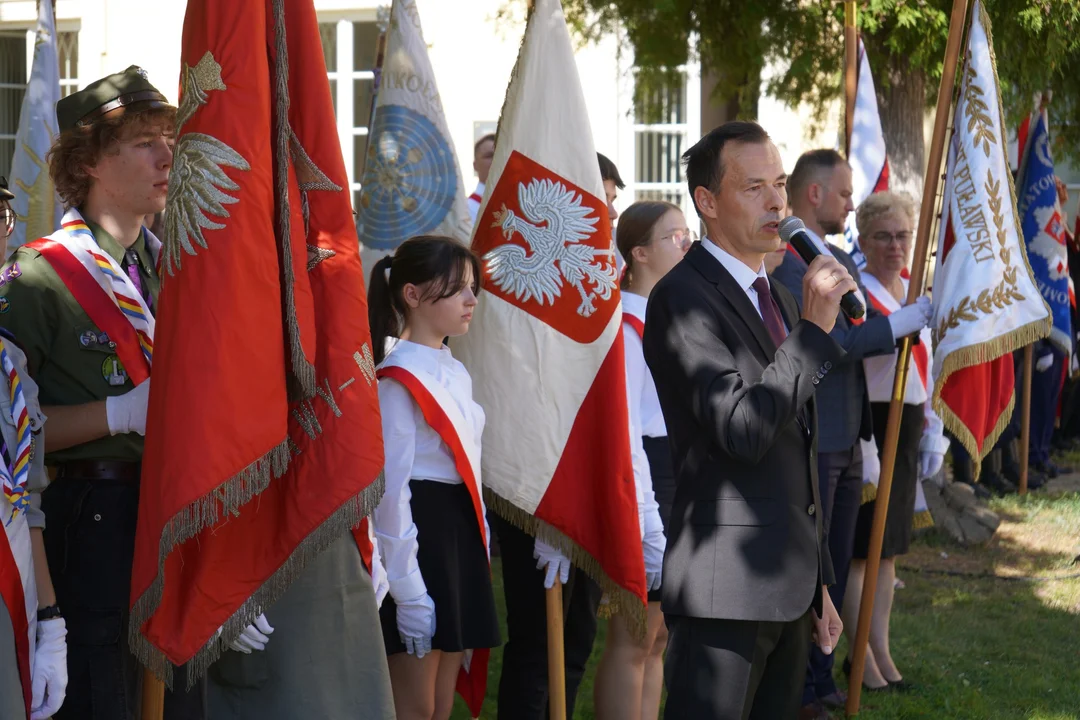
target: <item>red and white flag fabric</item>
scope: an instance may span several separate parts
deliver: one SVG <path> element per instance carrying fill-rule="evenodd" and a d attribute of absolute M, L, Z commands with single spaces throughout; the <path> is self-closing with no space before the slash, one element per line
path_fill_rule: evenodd
<path fill-rule="evenodd" d="M 857 92 L 848 158 L 852 171 L 853 203 L 857 208 L 871 194 L 889 189 L 889 166 L 874 83 L 864 45 L 860 37 L 858 51 Z M 860 268 L 866 263 L 859 246 L 854 210 L 848 217 L 845 235 L 852 257 Z"/>
<path fill-rule="evenodd" d="M 485 499 L 492 510 L 557 548 L 596 579 L 609 595 L 613 608 L 643 622 L 646 591 L 636 495 L 630 452 L 618 271 L 605 198 L 571 40 L 559 0 L 536 0 L 505 100 L 492 166 L 473 236 L 473 248 L 482 259 L 484 288 L 469 334 L 455 344 L 455 354 L 472 374 L 476 399 L 486 411 L 482 468 Z"/>
<path fill-rule="evenodd" d="M 1050 334 L 1051 315 L 1035 284 L 1025 250 L 1007 156 L 1006 138 L 989 20 L 979 0 L 975 1 L 955 115 L 955 130 L 949 150 L 934 288 L 935 317 L 932 324 L 936 341 L 933 362 L 933 407 L 948 429 L 962 444 L 976 462 L 987 454 L 1010 419 L 1015 400 L 1012 352 Z"/>

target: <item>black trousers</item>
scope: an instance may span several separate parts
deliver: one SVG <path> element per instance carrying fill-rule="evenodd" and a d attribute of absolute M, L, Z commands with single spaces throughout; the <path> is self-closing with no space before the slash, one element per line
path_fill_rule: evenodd
<path fill-rule="evenodd" d="M 862 498 L 862 485 L 863 463 L 860 445 L 856 445 L 850 451 L 818 454 L 819 490 L 824 511 L 823 526 L 834 568 L 836 582 L 828 589 L 833 605 L 839 611 L 843 607 L 853 550 L 856 525 Z M 803 697 L 803 705 L 836 692 L 837 688 L 833 676 L 834 654 L 825 655 L 816 644 L 811 644 Z"/>
<path fill-rule="evenodd" d="M 503 567 L 504 590 L 507 609 L 508 639 L 504 647 L 502 673 L 499 683 L 498 720 L 543 720 L 547 718 L 548 677 L 544 572 L 536 568 L 537 562 L 533 557 L 534 538 L 494 514 L 489 512 L 489 525 L 499 538 Z M 566 675 L 567 717 L 573 717 L 576 695 L 592 650 L 597 628 L 597 612 L 602 594 L 600 587 L 581 570 L 574 567 L 563 590 L 565 667 Z"/>
<path fill-rule="evenodd" d="M 665 615 L 669 634 L 664 670 L 667 698 L 664 720 L 786 720 L 797 717 L 801 700 L 801 690 L 811 638 L 812 621 L 809 608 L 803 616 L 791 623 L 708 619 Z"/>
<path fill-rule="evenodd" d="M 68 682 L 66 698 L 60 711 L 54 716 L 57 720 L 138 720 L 140 712 L 142 666 L 128 649 L 128 607 L 138 505 L 138 483 L 130 481 L 65 478 L 54 481 L 42 494 L 42 508 L 46 516 L 45 543 L 48 562 L 59 605 L 65 617 L 68 633 Z M 205 716 L 205 679 L 200 680 L 190 693 L 186 692 L 186 677 L 182 669 L 174 674 L 174 691 L 166 691 L 164 720 L 203 720 Z"/>

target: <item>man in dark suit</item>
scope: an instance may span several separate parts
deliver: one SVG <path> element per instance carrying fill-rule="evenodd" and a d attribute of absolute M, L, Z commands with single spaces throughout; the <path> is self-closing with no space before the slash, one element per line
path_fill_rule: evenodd
<path fill-rule="evenodd" d="M 822 239 L 827 235 L 842 234 L 847 216 L 852 210 L 852 172 L 846 160 L 834 149 L 818 149 L 802 154 L 788 179 L 788 199 L 793 215 L 803 220 L 808 234 L 821 253 L 831 255 L 847 269 L 859 286 L 867 314 L 861 322 L 851 320 L 839 312 L 831 336 L 848 354 L 821 383 L 817 399 L 818 421 L 817 449 L 822 521 L 837 581 L 828 589 L 834 605 L 838 610 L 842 607 L 855 535 L 855 525 L 862 498 L 863 466 L 859 439 L 870 440 L 874 431 L 862 358 L 892 353 L 897 339 L 921 330 L 929 321 L 932 308 L 928 297 L 885 317 L 869 303 L 854 261 L 846 252 Z M 842 708 L 846 699 L 833 682 L 833 658 L 812 647 L 803 696 L 803 718 L 828 717 L 825 708 Z M 789 252 L 772 276 L 789 290 L 801 307 L 803 279 L 809 266 L 795 252 Z"/>
<path fill-rule="evenodd" d="M 786 202 L 786 177 L 779 153 L 763 129 L 754 123 L 730 122 L 710 132 L 683 155 L 690 193 L 709 234 L 656 286 L 650 298 L 644 336 L 645 357 L 653 375 L 671 442 L 677 485 L 668 533 L 662 602 L 670 633 L 665 669 L 668 698 L 664 718 L 788 720 L 798 713 L 810 638 L 830 653 L 843 627 L 823 585 L 832 582 L 832 567 L 822 537 L 816 471 L 814 392 L 845 352 L 828 334 L 836 320 L 841 296 L 857 286 L 842 264 L 827 255 L 814 260 L 804 280 L 802 316 L 789 292 L 768 280 L 762 259 L 780 246 L 778 227 Z"/>

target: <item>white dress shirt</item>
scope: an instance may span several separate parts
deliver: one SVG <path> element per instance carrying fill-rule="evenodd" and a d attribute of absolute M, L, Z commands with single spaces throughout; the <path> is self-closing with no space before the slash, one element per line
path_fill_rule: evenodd
<path fill-rule="evenodd" d="M 476 218 L 481 202 L 480 200 L 475 200 L 471 194 L 467 199 L 467 207 L 471 221 L 475 224 Z M 485 192 L 485 183 L 479 182 L 473 194 L 480 197 L 482 199 Z"/>
<path fill-rule="evenodd" d="M 667 433 L 653 378 L 645 362 L 642 342 L 636 330 L 628 323 L 624 322 L 623 332 L 624 338 L 632 465 L 635 481 L 639 513 L 639 529 L 644 533 L 662 531 L 662 524 L 653 486 L 649 461 L 643 445 L 643 437 L 666 437 Z M 639 295 L 624 291 L 622 297 L 624 313 L 629 314 L 644 322 L 647 299 Z"/>
<path fill-rule="evenodd" d="M 436 431 L 430 427 L 408 389 L 393 379 L 381 379 L 378 383 L 384 445 L 386 491 L 374 514 L 374 525 L 393 597 L 398 603 L 414 600 L 427 592 L 417 561 L 417 529 L 412 518 L 410 480 L 415 479 L 461 485 L 464 481 L 456 468 L 453 455 Z M 447 347 L 436 349 L 403 340 L 396 343 L 392 351 L 397 362 L 414 373 L 427 375 L 448 391 L 461 413 L 471 425 L 476 440 L 482 436 L 485 420 L 483 409 L 473 401 L 471 379 L 465 367 L 454 358 Z M 490 538 L 485 519 L 485 534 Z"/>
<path fill-rule="evenodd" d="M 757 273 L 733 256 L 707 237 L 702 240 L 703 247 L 720 262 L 743 290 L 761 317 L 761 311 L 757 292 L 752 284 L 759 278 L 769 279 L 763 261 Z"/>

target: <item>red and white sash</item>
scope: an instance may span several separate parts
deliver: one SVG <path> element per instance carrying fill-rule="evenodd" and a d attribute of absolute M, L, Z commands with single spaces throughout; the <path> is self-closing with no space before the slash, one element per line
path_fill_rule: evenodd
<path fill-rule="evenodd" d="M 912 393 L 910 388 L 913 382 L 919 382 L 922 388 L 922 396 L 924 400 L 928 397 L 930 370 L 930 351 L 932 339 L 930 328 L 924 328 L 920 333 L 920 343 L 912 345 L 912 358 L 916 366 L 918 377 L 917 381 L 909 373 L 908 382 L 909 388 L 906 393 L 906 397 L 910 397 Z M 887 289 L 872 275 L 864 271 L 861 275 L 869 297 L 870 302 L 877 311 L 886 316 L 900 309 L 901 305 Z M 908 281 L 901 278 L 906 293 L 908 286 Z M 892 356 L 888 356 L 889 362 L 895 363 Z"/>
<path fill-rule="evenodd" d="M 13 506 L 0 494 L 0 573 L 0 593 L 11 621 L 15 643 L 15 655 L 26 708 L 26 717 L 30 717 L 31 691 L 31 673 L 37 621 L 37 599 L 29 531 L 26 513 L 22 512 L 15 514 Z M 0 658 L 8 656 L 9 648 L 1 648 Z"/>
<path fill-rule="evenodd" d="M 643 342 L 644 324 L 644 319 L 634 314 L 628 310 L 626 305 L 624 302 L 622 319 L 624 324 L 629 326 L 637 335 L 639 339 Z"/>
<path fill-rule="evenodd" d="M 471 425 L 449 392 L 429 374 L 410 365 L 406 353 L 390 353 L 377 370 L 378 379 L 394 379 L 406 388 L 420 409 L 426 422 L 436 432 L 452 454 L 456 468 L 470 494 L 484 548 L 489 547 L 480 487 L 481 469 L 481 451 L 480 438 L 475 436 Z M 471 707 L 477 707 L 485 694 L 490 650 L 486 648 L 467 650 L 457 682 L 456 690 Z"/>
<path fill-rule="evenodd" d="M 99 247 L 84 220 L 77 210 L 71 209 L 64 215 L 62 227 L 51 235 L 26 244 L 45 257 L 90 319 L 117 344 L 116 353 L 136 386 L 149 377 L 153 354 L 154 316 L 127 274 L 116 261 Z M 162 245 L 150 232 L 146 231 L 147 243 L 156 266 Z"/>

